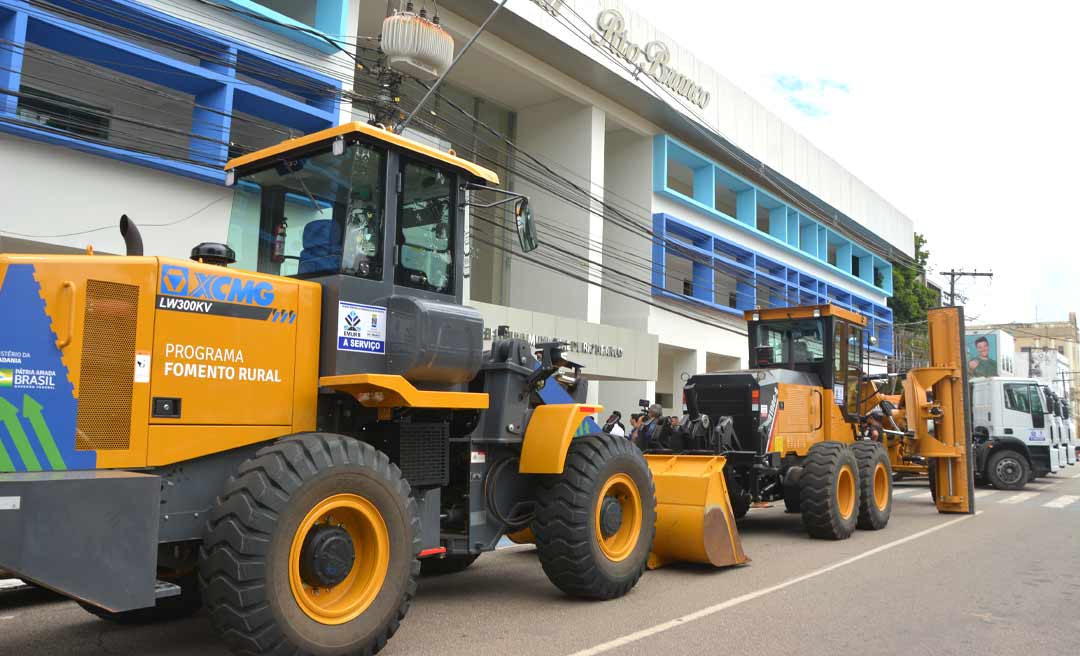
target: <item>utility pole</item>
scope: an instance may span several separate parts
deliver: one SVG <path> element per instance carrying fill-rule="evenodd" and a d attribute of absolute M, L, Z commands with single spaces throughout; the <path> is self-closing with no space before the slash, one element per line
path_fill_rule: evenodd
<path fill-rule="evenodd" d="M 941 274 L 949 277 L 949 306 L 955 305 L 955 301 L 956 295 L 955 291 L 956 279 L 967 276 L 970 277 L 984 277 L 993 278 L 993 272 L 972 272 L 951 270 Z"/>

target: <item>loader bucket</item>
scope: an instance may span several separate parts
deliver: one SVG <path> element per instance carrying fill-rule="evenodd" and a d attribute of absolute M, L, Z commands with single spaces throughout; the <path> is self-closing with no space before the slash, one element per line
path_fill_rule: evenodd
<path fill-rule="evenodd" d="M 673 455 L 645 455 L 656 487 L 656 534 L 647 567 L 653 569 L 675 562 L 709 563 L 715 566 L 725 566 L 742 564 L 750 560 L 743 552 L 732 509 L 723 470 L 726 460 L 720 456 Z"/>

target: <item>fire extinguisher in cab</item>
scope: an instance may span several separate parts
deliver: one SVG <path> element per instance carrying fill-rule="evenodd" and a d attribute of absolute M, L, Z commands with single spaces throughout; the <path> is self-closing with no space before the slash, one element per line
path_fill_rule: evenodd
<path fill-rule="evenodd" d="M 272 235 L 273 237 L 272 242 L 271 261 L 275 263 L 282 263 L 285 259 L 285 248 L 287 232 L 287 222 L 283 220 L 274 227 Z"/>

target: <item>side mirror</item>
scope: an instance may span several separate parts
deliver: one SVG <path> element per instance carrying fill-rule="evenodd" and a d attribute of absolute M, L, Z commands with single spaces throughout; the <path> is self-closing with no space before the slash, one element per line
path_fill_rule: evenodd
<path fill-rule="evenodd" d="M 535 226 L 531 209 L 529 205 L 528 199 L 523 197 L 516 202 L 514 208 L 516 227 L 520 245 L 523 252 L 530 252 L 536 249 L 538 245 Z"/>

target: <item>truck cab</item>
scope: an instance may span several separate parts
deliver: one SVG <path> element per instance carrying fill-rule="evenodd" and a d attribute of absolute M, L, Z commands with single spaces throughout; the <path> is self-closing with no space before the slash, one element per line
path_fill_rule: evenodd
<path fill-rule="evenodd" d="M 1049 431 L 1052 456 L 1056 461 L 1058 471 L 1066 466 L 1065 446 L 1063 442 L 1063 426 L 1057 414 L 1057 398 L 1047 385 L 1040 385 L 1040 390 L 1046 415 L 1046 423 Z"/>
<path fill-rule="evenodd" d="M 1043 396 L 1036 379 L 995 377 L 974 379 L 970 382 L 972 403 L 972 423 L 975 440 L 976 477 L 988 482 L 1000 489 L 1021 490 L 1029 480 L 1058 470 L 1057 450 L 1053 446 Z"/>
<path fill-rule="evenodd" d="M 1067 463 L 1074 466 L 1077 462 L 1077 437 L 1075 424 L 1071 414 L 1071 405 L 1067 399 L 1064 399 L 1062 405 L 1062 415 L 1064 420 L 1065 430 L 1068 445 L 1067 448 Z"/>

